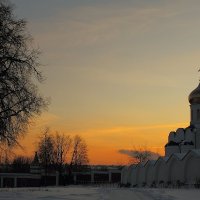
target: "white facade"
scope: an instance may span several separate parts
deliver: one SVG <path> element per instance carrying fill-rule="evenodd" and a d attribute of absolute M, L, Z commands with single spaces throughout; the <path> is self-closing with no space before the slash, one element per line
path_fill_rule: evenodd
<path fill-rule="evenodd" d="M 145 179 L 147 185 L 150 186 L 151 186 L 152 182 L 153 184 L 155 173 L 155 168 L 154 167 L 155 161 L 148 161 L 145 166 L 146 170 Z"/>
<path fill-rule="evenodd" d="M 181 184 L 195 184 L 198 180 L 200 183 L 200 83 L 197 88 L 189 94 L 190 109 L 191 111 L 190 126 L 186 128 L 179 128 L 175 131 L 170 132 L 168 137 L 168 141 L 165 147 L 165 157 L 160 157 L 157 161 L 150 160 L 144 164 L 133 165 L 126 167 L 122 170 L 122 184 L 129 184 L 132 186 L 143 186 L 145 185 L 150 186 L 162 184 L 168 186 L 166 185 L 172 184 L 176 185 Z"/>

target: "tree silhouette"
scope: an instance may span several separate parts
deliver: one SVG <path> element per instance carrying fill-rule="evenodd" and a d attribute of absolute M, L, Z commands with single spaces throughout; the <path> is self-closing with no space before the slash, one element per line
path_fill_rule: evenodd
<path fill-rule="evenodd" d="M 54 141 L 53 136 L 49 134 L 49 128 L 47 127 L 44 131 L 40 139 L 38 146 L 38 155 L 40 163 L 44 169 L 45 171 L 44 184 L 46 187 L 47 181 L 47 173 L 48 169 L 54 162 Z"/>
<path fill-rule="evenodd" d="M 19 173 L 29 173 L 30 170 L 31 158 L 24 156 L 19 156 L 15 157 L 12 163 L 12 167 L 14 172 Z"/>
<path fill-rule="evenodd" d="M 42 109 L 46 107 L 47 103 L 42 96 L 38 94 L 38 89 L 35 83 L 42 83 L 43 77 L 39 69 L 40 66 L 39 61 L 39 50 L 33 47 L 31 35 L 26 31 L 26 21 L 16 18 L 13 13 L 13 8 L 6 0 L 0 0 L 0 142 L 5 142 L 11 145 L 16 143 L 19 136 L 26 132 L 30 119 L 41 113 Z"/>
<path fill-rule="evenodd" d="M 48 166 L 52 164 L 54 164 L 54 140 L 53 136 L 49 134 L 49 128 L 46 128 L 43 133 L 38 144 L 38 151 L 37 149 L 39 160 L 42 166 L 45 167 L 46 170 Z"/>
<path fill-rule="evenodd" d="M 64 164 L 65 164 L 66 161 L 67 163 L 67 157 L 70 152 L 71 144 L 72 144 L 72 140 L 70 136 L 69 135 L 59 134 L 57 131 L 56 134 L 54 138 L 54 161 L 58 168 L 59 172 L 61 172 Z"/>
<path fill-rule="evenodd" d="M 72 154 L 70 166 L 71 166 L 73 170 L 77 170 L 81 168 L 83 165 L 87 165 L 89 163 L 88 154 L 87 145 L 83 139 L 84 138 L 82 138 L 78 135 L 77 135 L 73 138 L 72 153 Z"/>

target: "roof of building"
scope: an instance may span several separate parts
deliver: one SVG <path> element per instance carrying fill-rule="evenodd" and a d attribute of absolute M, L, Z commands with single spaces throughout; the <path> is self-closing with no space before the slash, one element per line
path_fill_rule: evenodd
<path fill-rule="evenodd" d="M 198 86 L 198 87 L 193 90 L 190 94 L 188 98 L 188 99 L 191 105 L 192 104 L 200 104 L 200 82 Z"/>

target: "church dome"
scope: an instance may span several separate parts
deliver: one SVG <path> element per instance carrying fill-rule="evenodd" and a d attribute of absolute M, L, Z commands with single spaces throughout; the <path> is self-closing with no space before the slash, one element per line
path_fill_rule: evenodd
<path fill-rule="evenodd" d="M 189 99 L 190 104 L 200 104 L 200 83 L 199 83 L 198 87 L 191 92 L 188 99 Z"/>

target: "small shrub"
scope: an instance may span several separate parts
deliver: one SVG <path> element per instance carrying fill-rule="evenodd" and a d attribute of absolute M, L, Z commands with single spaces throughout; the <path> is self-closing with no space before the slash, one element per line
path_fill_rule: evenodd
<path fill-rule="evenodd" d="M 145 187 L 147 185 L 146 182 L 143 182 L 142 185 L 142 187 Z"/>
<path fill-rule="evenodd" d="M 172 186 L 172 182 L 171 181 L 167 181 L 167 183 L 166 187 L 171 187 Z"/>
<path fill-rule="evenodd" d="M 196 178 L 195 185 L 194 183 L 195 188 L 200 188 L 200 178 Z"/>
<path fill-rule="evenodd" d="M 159 186 L 163 187 L 164 185 L 164 181 L 162 180 L 159 181 Z"/>
<path fill-rule="evenodd" d="M 156 186 L 156 182 L 154 180 L 151 185 L 152 188 L 155 188 Z"/>
<path fill-rule="evenodd" d="M 125 187 L 130 187 L 131 185 L 132 184 L 129 183 L 125 184 Z"/>
<path fill-rule="evenodd" d="M 178 188 L 182 185 L 181 184 L 180 180 L 178 180 L 176 181 L 176 185 Z"/>
<path fill-rule="evenodd" d="M 176 182 L 176 186 L 179 188 L 185 185 L 185 183 L 180 181 L 181 180 L 177 180 Z"/>
<path fill-rule="evenodd" d="M 136 184 L 132 186 L 133 188 L 137 187 L 137 184 Z"/>

